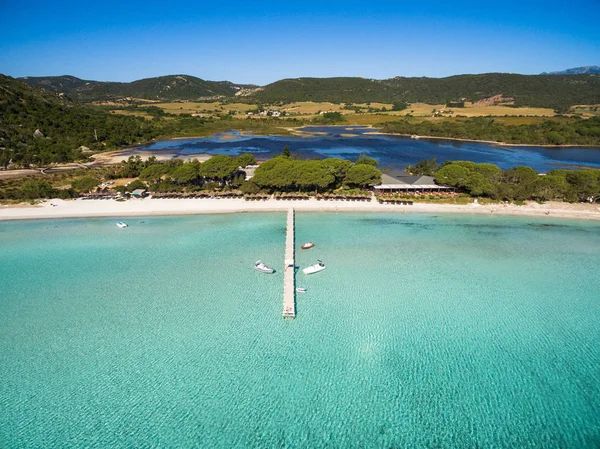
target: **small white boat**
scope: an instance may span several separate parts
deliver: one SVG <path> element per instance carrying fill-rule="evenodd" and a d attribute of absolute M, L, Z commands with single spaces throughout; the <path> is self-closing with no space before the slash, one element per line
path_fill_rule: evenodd
<path fill-rule="evenodd" d="M 301 249 L 308 249 L 313 247 L 316 245 L 312 242 L 308 242 L 301 245 Z"/>
<path fill-rule="evenodd" d="M 296 292 L 301 293 L 305 293 L 307 292 L 306 288 L 304 288 L 298 287 L 297 289 L 296 287 Z"/>
<path fill-rule="evenodd" d="M 322 261 L 319 260 L 318 263 L 303 269 L 303 273 L 306 274 L 313 274 L 323 270 L 326 268 Z"/>
<path fill-rule="evenodd" d="M 254 269 L 261 272 L 265 273 L 269 273 L 269 274 L 274 272 L 274 268 L 270 267 L 264 263 L 259 260 L 260 261 L 255 262 Z"/>
<path fill-rule="evenodd" d="M 129 226 L 124 222 L 121 221 L 116 223 L 116 226 L 120 228 L 125 228 Z"/>

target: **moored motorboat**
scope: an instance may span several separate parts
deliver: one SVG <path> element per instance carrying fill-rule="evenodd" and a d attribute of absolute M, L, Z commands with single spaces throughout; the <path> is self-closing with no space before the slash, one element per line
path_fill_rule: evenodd
<path fill-rule="evenodd" d="M 301 249 L 308 249 L 313 247 L 316 245 L 312 242 L 308 242 L 301 245 Z"/>
<path fill-rule="evenodd" d="M 260 261 L 255 262 L 254 269 L 261 272 L 265 273 L 269 273 L 269 274 L 274 272 L 274 269 L 259 260 Z"/>
<path fill-rule="evenodd" d="M 297 289 L 296 287 L 296 292 L 301 293 L 305 293 L 307 292 L 306 288 L 304 288 L 298 287 Z"/>
<path fill-rule="evenodd" d="M 124 222 L 121 221 L 116 223 L 116 226 L 120 228 L 125 228 L 129 226 Z"/>
<path fill-rule="evenodd" d="M 319 260 L 317 264 L 312 265 L 304 269 L 303 268 L 303 273 L 306 274 L 313 274 L 323 270 L 326 268 L 322 261 Z"/>

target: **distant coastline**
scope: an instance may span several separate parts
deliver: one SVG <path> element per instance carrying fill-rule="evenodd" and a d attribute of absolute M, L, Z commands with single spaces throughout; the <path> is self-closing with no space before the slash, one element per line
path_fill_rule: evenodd
<path fill-rule="evenodd" d="M 202 162 L 207 160 L 213 155 L 208 153 L 186 154 L 181 154 L 171 149 L 148 150 L 144 148 L 150 145 L 161 142 L 174 142 L 192 139 L 202 139 L 218 137 L 225 143 L 236 139 L 238 137 L 225 131 L 219 131 L 209 136 L 167 137 L 160 139 L 155 139 L 125 146 L 120 149 L 101 152 L 90 155 L 94 160 L 83 163 L 72 162 L 52 164 L 42 168 L 32 168 L 0 169 L 0 180 L 40 174 L 41 170 L 48 169 L 55 171 L 67 171 L 82 167 L 92 168 L 115 165 L 126 160 L 131 156 L 140 156 L 144 159 L 153 156 L 160 160 L 179 159 L 183 160 L 196 159 Z M 305 128 L 309 127 L 345 129 L 348 134 L 352 133 L 352 128 L 366 129 L 371 130 L 361 134 L 367 136 L 371 135 L 394 136 L 409 138 L 411 134 L 381 132 L 381 128 L 368 124 L 364 125 L 347 123 L 346 124 L 324 125 L 280 126 L 281 134 L 263 133 L 259 131 L 233 130 L 241 136 L 284 136 L 289 135 L 304 138 L 318 137 L 325 133 L 306 131 Z M 520 144 L 483 140 L 423 135 L 419 135 L 419 140 L 469 142 L 480 144 L 485 144 L 498 147 L 549 148 L 561 149 L 578 148 L 598 150 L 600 146 L 567 144 L 559 145 Z M 574 168 L 585 167 L 585 165 L 571 164 Z"/>
<path fill-rule="evenodd" d="M 368 128 L 374 130 L 363 134 L 368 135 L 384 135 L 404 137 L 410 137 L 414 134 L 393 133 L 378 131 L 382 127 L 377 127 L 371 124 L 361 124 L 341 123 L 324 125 L 314 124 L 295 126 L 280 126 L 279 128 L 284 130 L 295 136 L 307 138 L 314 134 L 316 138 L 320 134 L 309 131 L 303 131 L 303 128 L 311 127 L 328 128 Z M 600 145 L 569 144 L 555 145 L 497 142 L 498 141 L 463 138 L 423 135 L 418 135 L 419 139 L 457 141 L 489 144 L 499 146 L 551 148 L 581 148 L 600 149 Z M 143 143 L 131 145 L 116 151 L 123 151 L 129 149 L 134 149 L 157 142 L 166 141 L 172 141 L 192 139 L 200 139 L 210 137 L 215 137 L 224 132 L 218 132 L 208 136 L 169 137 L 162 139 L 158 139 Z M 259 131 L 254 131 L 234 130 L 239 132 L 241 136 L 249 136 L 253 135 L 262 136 L 283 136 L 287 134 L 262 133 Z M 222 137 L 223 141 L 235 140 L 235 138 Z"/>
<path fill-rule="evenodd" d="M 554 145 L 526 144 L 522 143 L 518 144 L 485 140 L 470 139 L 464 138 L 457 138 L 436 136 L 418 135 L 418 139 L 437 140 L 459 141 L 479 143 L 484 143 L 499 146 L 527 147 L 550 148 L 565 148 L 574 147 L 581 148 L 600 149 L 600 146 L 594 145 L 572 144 Z M 413 134 L 388 133 L 379 131 L 372 131 L 364 134 L 375 135 L 386 135 L 406 137 L 411 137 Z"/>

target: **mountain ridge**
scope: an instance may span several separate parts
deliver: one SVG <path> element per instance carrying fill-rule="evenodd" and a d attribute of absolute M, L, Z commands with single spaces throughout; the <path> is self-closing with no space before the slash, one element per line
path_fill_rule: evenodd
<path fill-rule="evenodd" d="M 526 75 L 501 73 L 455 75 L 443 78 L 413 77 L 397 77 L 380 80 L 370 78 L 348 77 L 315 78 L 307 77 L 282 79 L 263 86 L 233 83 L 229 81 L 208 81 L 188 75 L 171 75 L 142 79 L 127 83 L 84 80 L 68 75 L 57 77 L 26 77 L 21 80 L 35 87 L 67 95 L 84 102 L 104 101 L 131 98 L 163 101 L 233 99 L 237 101 L 267 103 L 271 104 L 301 101 L 325 101 L 337 103 L 399 102 L 439 104 L 457 100 L 476 101 L 499 95 L 514 99 L 514 106 L 546 107 L 563 110 L 577 104 L 600 104 L 600 76 L 592 74 L 554 75 Z"/>
<path fill-rule="evenodd" d="M 456 75 L 444 78 L 408 77 L 398 77 L 381 80 L 361 78 L 297 78 L 280 80 L 263 87 L 252 96 L 256 100 L 266 103 L 293 101 L 329 101 L 339 103 L 361 103 L 376 102 L 389 103 L 398 102 L 438 104 L 456 100 L 477 101 L 501 94 L 505 97 L 514 99 L 514 106 L 546 107 L 561 110 L 577 104 L 600 104 L 600 75 L 528 75 L 496 73 L 474 75 Z"/>
<path fill-rule="evenodd" d="M 249 85 L 235 84 L 229 81 L 208 81 L 189 75 L 177 74 L 149 78 L 145 78 L 129 82 L 120 82 L 85 80 L 69 75 L 41 77 L 23 77 L 19 79 L 32 86 L 55 92 L 67 94 L 78 100 L 86 102 L 113 100 L 124 98 L 138 98 L 152 100 L 169 100 L 213 98 L 234 96 L 241 89 L 255 86 Z"/>
<path fill-rule="evenodd" d="M 566 69 L 561 71 L 554 71 L 548 73 L 544 72 L 540 75 L 562 75 L 585 74 L 600 74 L 600 66 L 581 66 L 583 67 L 578 67 Z"/>

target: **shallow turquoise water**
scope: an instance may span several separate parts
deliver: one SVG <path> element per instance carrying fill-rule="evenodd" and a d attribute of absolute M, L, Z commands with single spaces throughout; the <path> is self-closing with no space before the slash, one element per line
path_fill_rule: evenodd
<path fill-rule="evenodd" d="M 316 248 L 297 252 L 297 265 L 304 267 L 321 258 L 329 268 L 311 277 L 297 273 L 297 284 L 309 290 L 297 298 L 297 320 L 281 319 L 285 214 L 253 214 L 131 219 L 129 229 L 119 230 L 112 219 L 0 222 L 0 447 L 407 447 L 590 448 L 600 446 L 600 225 L 593 223 L 495 217 L 359 214 L 297 214 L 297 244 L 314 240 Z M 250 269 L 257 258 L 273 265 L 279 272 L 269 276 Z"/>

